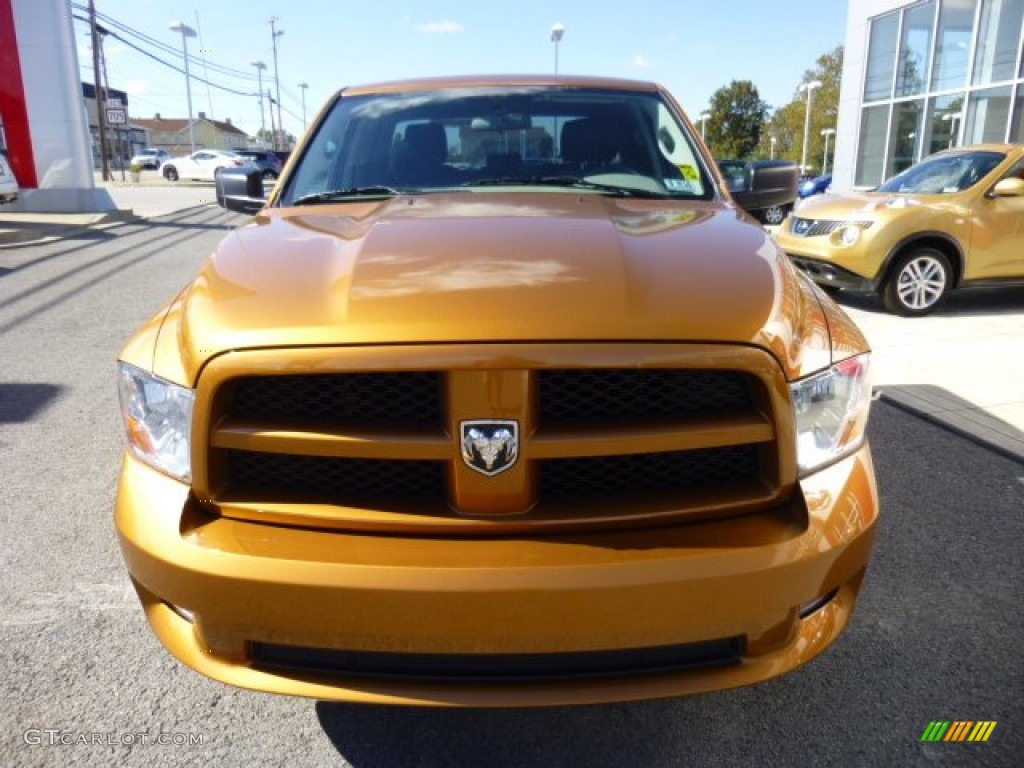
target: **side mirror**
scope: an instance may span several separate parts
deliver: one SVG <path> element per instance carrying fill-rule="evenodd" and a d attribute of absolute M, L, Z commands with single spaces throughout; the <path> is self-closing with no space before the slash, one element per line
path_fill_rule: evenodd
<path fill-rule="evenodd" d="M 1006 178 L 999 181 L 992 189 L 990 195 L 992 197 L 1017 197 L 1024 196 L 1024 179 L 1016 178 Z"/>
<path fill-rule="evenodd" d="M 266 201 L 263 191 L 263 180 L 259 169 L 227 168 L 220 170 L 215 177 L 216 196 L 218 205 L 232 211 L 249 214 L 255 214 L 264 207 Z"/>

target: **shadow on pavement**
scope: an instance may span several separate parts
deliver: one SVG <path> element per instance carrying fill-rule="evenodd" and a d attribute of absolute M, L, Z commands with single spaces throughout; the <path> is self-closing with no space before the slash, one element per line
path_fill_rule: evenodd
<path fill-rule="evenodd" d="M 944 304 L 930 316 L 992 316 L 1024 310 L 1024 286 L 1007 286 L 1005 287 L 981 287 L 958 290 L 951 293 Z M 876 314 L 887 314 L 877 293 L 841 291 L 832 297 L 841 305 Z M 913 318 L 908 318 L 908 322 L 912 322 Z"/>
<path fill-rule="evenodd" d="M 1024 653 L 1024 614 L 1018 608 L 1024 561 L 1019 543 L 1024 535 L 1024 469 L 1017 463 L 883 402 L 875 405 L 870 430 L 883 509 L 875 550 L 855 616 L 846 632 L 826 653 L 798 671 L 758 686 L 694 697 L 628 704 L 542 709 L 429 709 L 318 703 L 314 706 L 322 729 L 345 760 L 360 768 L 407 766 L 562 766 L 813 765 L 817 766 L 951 764 L 1016 765 L 1024 742 Z M 921 737 L 931 720 L 997 720 L 992 737 L 984 744 L 921 743 Z"/>
<path fill-rule="evenodd" d="M 38 413 L 46 408 L 63 391 L 61 386 L 44 383 L 29 383 L 7 382 L 0 384 L 0 424 L 7 423 L 16 423 L 32 421 Z"/>

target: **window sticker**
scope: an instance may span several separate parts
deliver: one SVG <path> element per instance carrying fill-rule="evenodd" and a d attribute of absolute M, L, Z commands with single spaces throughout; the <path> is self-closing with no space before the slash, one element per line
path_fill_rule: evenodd
<path fill-rule="evenodd" d="M 670 178 L 668 179 L 664 179 L 663 181 L 667 189 L 674 192 L 685 192 L 690 193 L 694 191 L 692 182 L 685 179 Z"/>
<path fill-rule="evenodd" d="M 684 178 L 690 181 L 696 181 L 699 179 L 699 175 L 697 171 L 693 166 L 686 164 L 682 164 L 678 166 Z"/>

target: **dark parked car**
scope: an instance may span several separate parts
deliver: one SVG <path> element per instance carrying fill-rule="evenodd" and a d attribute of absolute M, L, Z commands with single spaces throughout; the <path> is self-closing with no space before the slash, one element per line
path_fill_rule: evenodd
<path fill-rule="evenodd" d="M 718 165 L 734 200 L 745 210 L 767 225 L 779 225 L 792 209 L 797 198 L 798 166 L 790 161 L 768 160 L 747 162 L 739 160 L 718 160 Z"/>
<path fill-rule="evenodd" d="M 268 150 L 252 149 L 233 149 L 233 153 L 242 157 L 260 168 L 263 180 L 276 179 L 279 175 L 283 167 L 283 162 L 276 152 Z"/>

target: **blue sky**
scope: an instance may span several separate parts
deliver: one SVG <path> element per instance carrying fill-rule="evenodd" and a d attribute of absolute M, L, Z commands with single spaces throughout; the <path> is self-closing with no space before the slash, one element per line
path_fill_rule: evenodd
<path fill-rule="evenodd" d="M 162 52 L 143 42 L 142 47 L 181 67 L 181 37 L 167 27 L 178 18 L 201 32 L 201 39 L 189 39 L 189 54 L 206 57 L 208 79 L 238 91 L 257 92 L 255 60 L 265 61 L 264 90 L 274 82 L 270 18 L 278 16 L 278 63 L 285 128 L 295 134 L 302 129 L 302 82 L 307 82 L 306 108 L 309 121 L 329 96 L 341 86 L 401 78 L 457 74 L 548 73 L 554 70 L 555 48 L 549 33 L 556 21 L 566 28 L 558 50 L 559 72 L 654 80 L 669 88 L 693 118 L 706 107 L 713 92 L 733 80 L 751 79 L 771 107 L 790 102 L 805 70 L 812 68 L 818 57 L 844 42 L 847 7 L 845 0 L 716 0 L 634 0 L 614 4 L 588 0 L 521 0 L 516 4 L 487 0 L 291 0 L 96 0 L 97 11 L 174 49 Z M 113 38 L 105 43 L 110 88 L 128 91 L 131 114 L 136 117 L 184 117 L 187 113 L 183 75 L 161 65 Z M 218 119 L 228 118 L 251 134 L 260 128 L 258 99 L 230 94 L 192 81 L 193 110 Z M 82 79 L 92 81 L 91 55 L 86 25 L 74 22 Z M 243 72 L 248 78 L 217 71 L 216 66 Z M 204 76 L 202 64 L 192 64 L 192 76 Z M 87 6 L 87 0 L 72 0 L 73 6 Z"/>

